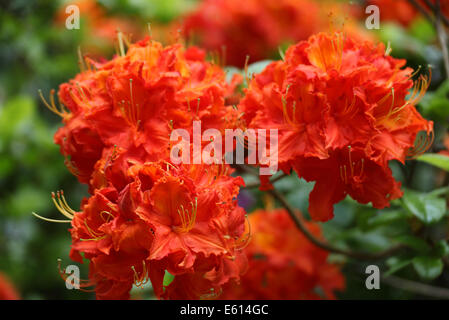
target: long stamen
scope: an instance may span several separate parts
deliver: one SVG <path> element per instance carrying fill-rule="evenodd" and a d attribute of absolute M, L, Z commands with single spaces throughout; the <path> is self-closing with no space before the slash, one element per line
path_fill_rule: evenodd
<path fill-rule="evenodd" d="M 406 154 L 406 159 L 409 160 L 415 159 L 426 152 L 431 146 L 433 144 L 434 140 L 434 134 L 433 130 L 432 130 L 423 137 L 422 135 L 418 136 L 414 146 L 415 147 L 410 148 Z"/>
<path fill-rule="evenodd" d="M 46 107 L 51 111 L 57 115 L 63 118 L 68 115 L 68 113 L 61 105 L 60 109 L 57 108 L 54 100 L 54 96 L 55 90 L 53 89 L 50 90 L 50 103 L 47 102 L 43 95 L 42 90 L 39 89 L 38 92 L 41 99 Z"/>
<path fill-rule="evenodd" d="M 95 286 L 95 282 L 89 279 L 88 280 L 84 279 L 81 279 L 72 275 L 73 279 L 80 285 L 79 290 L 86 292 L 93 292 L 96 290 L 92 289 L 85 289 L 83 288 L 88 287 Z M 59 258 L 57 259 L 58 265 L 58 272 L 63 280 L 66 281 L 68 277 L 66 273 L 66 269 L 61 267 L 62 260 Z"/>
<path fill-rule="evenodd" d="M 198 204 L 197 201 L 197 197 L 195 197 L 195 202 L 191 202 L 191 209 L 190 213 L 189 210 L 185 209 L 183 205 L 180 206 L 180 209 L 178 209 L 178 214 L 181 224 L 180 226 L 175 226 L 174 229 L 182 233 L 190 231 L 194 226 L 196 221 L 197 213 L 197 208 Z"/>
<path fill-rule="evenodd" d="M 72 220 L 61 220 L 46 218 L 41 216 L 34 212 L 31 213 L 36 217 L 40 219 L 48 222 L 61 223 L 71 223 Z"/>
<path fill-rule="evenodd" d="M 249 244 L 252 237 L 251 225 L 247 214 L 245 217 L 248 227 L 248 231 L 245 236 L 245 238 L 238 239 L 235 244 L 235 249 L 240 251 L 246 248 Z"/>
<path fill-rule="evenodd" d="M 54 192 L 52 192 L 52 200 L 54 204 L 60 213 L 61 213 L 66 217 L 72 220 L 75 213 L 75 211 L 74 210 L 67 206 L 67 208 L 65 204 L 61 198 L 61 194 L 58 190 L 57 194 L 58 200 L 56 200 L 56 196 Z"/>

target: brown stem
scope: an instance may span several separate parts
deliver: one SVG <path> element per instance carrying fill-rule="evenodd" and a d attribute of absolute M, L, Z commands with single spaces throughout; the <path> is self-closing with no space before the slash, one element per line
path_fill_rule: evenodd
<path fill-rule="evenodd" d="M 442 23 L 442 16 L 441 11 L 440 0 L 437 0 L 436 4 L 434 8 L 434 11 L 436 18 L 435 26 L 437 31 L 438 37 L 442 51 L 444 64 L 446 73 L 446 77 L 449 78 L 449 55 L 447 45 L 447 36 L 444 27 Z"/>
<path fill-rule="evenodd" d="M 284 178 L 289 175 L 283 173 L 278 176 L 274 178 L 270 179 L 270 183 L 273 184 L 278 181 Z M 245 185 L 246 190 L 247 189 L 256 188 L 260 186 L 260 184 L 259 182 L 255 182 L 253 183 L 249 183 Z"/>
<path fill-rule="evenodd" d="M 440 299 L 449 299 L 449 290 L 444 288 L 436 287 L 430 285 L 409 280 L 390 275 L 390 276 L 386 277 L 382 277 L 382 281 L 387 284 L 393 287 L 418 294 Z"/>
<path fill-rule="evenodd" d="M 266 192 L 270 193 L 275 199 L 277 199 L 280 203 L 286 210 L 300 232 L 302 232 L 307 239 L 315 245 L 320 248 L 330 252 L 345 255 L 356 259 L 363 260 L 376 260 L 391 256 L 399 250 L 405 247 L 402 245 L 397 245 L 384 251 L 380 252 L 373 253 L 355 252 L 334 247 L 330 245 L 324 241 L 315 237 L 307 228 L 301 219 L 296 215 L 295 210 L 289 203 L 285 197 L 275 189 L 273 189 Z M 252 175 L 258 177 L 258 174 L 250 168 L 244 165 L 234 165 L 239 169 Z"/>
<path fill-rule="evenodd" d="M 435 12 L 437 7 L 433 5 L 433 3 L 428 0 L 425 0 L 426 5 L 433 11 Z M 444 24 L 449 27 L 449 19 L 445 16 L 442 14 L 441 14 Z M 440 11 L 441 13 L 441 10 Z"/>
<path fill-rule="evenodd" d="M 408 0 L 411 4 L 413 6 L 428 20 L 433 24 L 434 24 L 433 18 L 425 8 L 419 3 L 415 0 Z"/>
<path fill-rule="evenodd" d="M 315 237 L 307 228 L 304 224 L 302 220 L 297 216 L 294 209 L 288 202 L 284 196 L 276 190 L 274 189 L 268 191 L 271 195 L 277 199 L 284 208 L 285 208 L 297 227 L 306 237 L 310 241 L 315 245 L 327 251 L 334 253 L 346 255 L 346 256 L 361 260 L 376 260 L 384 258 L 390 256 L 398 251 L 404 247 L 403 245 L 398 245 L 384 251 L 380 252 L 372 253 L 356 252 L 348 250 L 344 250 L 339 248 L 334 247 L 330 245 L 324 241 Z"/>

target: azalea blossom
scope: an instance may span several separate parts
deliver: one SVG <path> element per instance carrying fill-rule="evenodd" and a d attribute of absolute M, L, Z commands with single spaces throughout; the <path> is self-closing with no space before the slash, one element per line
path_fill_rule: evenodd
<path fill-rule="evenodd" d="M 18 294 L 17 290 L 11 282 L 7 276 L 2 273 L 0 273 L 0 300 L 18 300 L 20 299 L 20 295 Z"/>
<path fill-rule="evenodd" d="M 370 203 L 377 208 L 389 206 L 390 201 L 401 196 L 400 183 L 394 179 L 388 164 L 391 160 L 403 161 L 425 151 L 432 142 L 433 123 L 422 118 L 415 106 L 426 90 L 430 82 L 429 77 L 421 75 L 416 82 L 412 80 L 414 73 L 411 68 L 405 68 L 405 61 L 392 58 L 386 54 L 383 44 L 376 45 L 371 42 L 356 42 L 339 32 L 332 34 L 321 33 L 289 48 L 283 61 L 273 62 L 252 80 L 244 98 L 239 105 L 239 110 L 245 113 L 244 118 L 250 128 L 279 128 L 279 166 L 286 174 L 295 169 L 299 177 L 316 183 L 310 195 L 309 210 L 313 219 L 323 221 L 331 219 L 333 215 L 333 205 L 344 199 L 347 194 L 360 203 Z M 424 131 L 428 136 L 415 143 L 419 131 Z"/>
<path fill-rule="evenodd" d="M 62 117 L 64 125 L 55 133 L 55 142 L 59 144 L 69 170 L 77 176 L 80 182 L 90 185 L 91 192 L 96 188 L 102 187 L 101 177 L 119 155 L 124 153 L 125 163 L 130 159 L 137 159 L 141 161 L 156 161 L 160 159 L 169 159 L 171 146 L 170 134 L 173 129 L 183 128 L 192 133 L 193 121 L 201 121 L 202 129 L 214 128 L 224 133 L 225 128 L 233 128 L 237 126 L 237 111 L 230 106 L 225 106 L 225 98 L 232 86 L 227 84 L 224 71 L 218 66 L 205 61 L 205 52 L 195 47 L 184 49 L 179 43 L 164 48 L 160 43 L 147 38 L 132 45 L 123 54 L 103 63 L 87 58 L 79 61 L 83 71 L 67 83 L 61 85 L 58 94 L 62 106 L 58 107 L 52 94 L 49 102 L 45 101 L 49 108 Z"/>
<path fill-rule="evenodd" d="M 250 236 L 245 232 L 245 211 L 237 205 L 236 197 L 244 180 L 228 176 L 228 167 L 207 165 L 176 166 L 164 161 L 132 165 L 129 169 L 128 174 L 130 181 L 120 193 L 117 189 L 122 186 L 111 185 L 105 188 L 96 190 L 94 195 L 84 201 L 81 212 L 75 212 L 67 207 L 64 196 L 58 193 L 57 197 L 62 213 L 71 216 L 72 251 L 70 255 L 73 260 L 83 263 L 82 253 L 90 262 L 89 281 L 84 286 L 94 285 L 98 299 L 127 299 L 133 284 L 139 286 L 151 279 L 156 296 L 168 299 L 198 299 L 213 293 L 218 295 L 222 285 L 230 281 L 238 281 L 240 274 L 246 270 L 246 257 L 240 252 Z M 165 289 L 163 281 L 166 271 L 175 276 L 173 282 Z M 187 285 L 195 278 L 195 286 Z M 178 291 L 179 285 L 184 288 Z"/>
<path fill-rule="evenodd" d="M 249 215 L 252 232 L 252 240 L 245 251 L 249 261 L 248 271 L 241 279 L 240 284 L 232 283 L 224 285 L 222 299 L 233 299 L 264 300 L 268 299 L 285 300 L 310 299 L 335 299 L 335 290 L 343 290 L 345 286 L 344 278 L 340 271 L 338 266 L 327 262 L 328 252 L 317 247 L 306 239 L 304 235 L 297 229 L 285 209 L 277 209 L 272 211 L 258 210 Z M 320 225 L 310 222 L 305 225 L 315 237 L 321 238 Z"/>

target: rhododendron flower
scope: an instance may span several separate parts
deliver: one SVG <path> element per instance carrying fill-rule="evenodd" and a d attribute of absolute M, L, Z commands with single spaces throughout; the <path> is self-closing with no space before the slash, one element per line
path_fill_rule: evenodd
<path fill-rule="evenodd" d="M 206 0 L 201 3 L 195 12 L 186 17 L 184 25 L 185 32 L 188 37 L 196 38 L 201 45 L 209 50 L 221 53 L 225 49 L 225 59 L 227 64 L 242 67 L 245 63 L 246 56 L 250 55 L 250 62 L 261 60 L 268 57 L 273 53 L 277 52 L 279 46 L 285 42 L 302 40 L 319 30 L 321 23 L 319 16 L 319 5 L 313 1 L 307 0 L 250 0 L 246 1 L 230 0 Z"/>
<path fill-rule="evenodd" d="M 21 299 L 17 291 L 14 286 L 8 278 L 4 274 L 0 272 L 0 300 L 17 300 Z"/>
<path fill-rule="evenodd" d="M 344 278 L 337 266 L 327 262 L 328 252 L 317 247 L 306 239 L 304 235 L 297 229 L 285 209 L 278 209 L 271 211 L 259 210 L 249 215 L 249 219 L 252 232 L 252 239 L 245 251 L 249 261 L 248 271 L 241 279 L 240 284 L 231 283 L 224 286 L 222 299 L 292 299 L 335 299 L 334 291 L 344 289 Z M 312 223 L 306 223 L 307 228 L 316 237 L 321 237 L 321 231 L 319 225 Z M 318 293 L 321 289 L 322 297 Z"/>
<path fill-rule="evenodd" d="M 67 19 L 71 19 L 70 15 L 72 11 L 66 12 L 66 8 L 71 5 L 77 6 L 80 17 L 89 29 L 88 38 L 84 39 L 82 45 L 83 49 L 88 51 L 91 54 L 100 54 L 106 48 L 112 48 L 117 38 L 117 29 L 126 34 L 140 38 L 139 26 L 136 22 L 129 18 L 118 16 L 108 16 L 105 9 L 95 0 L 76 0 L 64 4 L 57 13 L 55 17 L 55 23 L 60 26 L 65 26 Z"/>
<path fill-rule="evenodd" d="M 374 207 L 381 208 L 388 206 L 390 201 L 401 196 L 400 183 L 394 180 L 388 164 L 389 160 L 397 160 L 403 163 L 406 158 L 424 152 L 432 141 L 433 123 L 422 118 L 414 107 L 428 87 L 429 79 L 423 76 L 414 85 L 412 68 L 404 68 L 405 62 L 386 55 L 384 46 L 366 42 L 358 43 L 340 33 L 328 34 L 321 33 L 288 49 L 284 61 L 274 62 L 253 79 L 239 107 L 249 128 L 279 128 L 279 168 L 288 173 L 293 168 L 298 175 L 308 181 L 316 181 L 310 196 L 309 210 L 313 220 L 328 221 L 333 215 L 333 205 L 343 199 L 348 194 L 360 203 L 371 202 Z M 429 135 L 414 147 L 415 139 L 420 131 L 425 131 Z"/>
<path fill-rule="evenodd" d="M 358 25 L 353 12 L 356 7 L 332 1 L 296 0 L 249 0 L 245 1 L 233 0 L 206 0 L 201 3 L 196 10 L 186 17 L 184 23 L 184 31 L 187 38 L 192 40 L 208 50 L 221 54 L 226 64 L 243 67 L 249 55 L 248 63 L 271 58 L 277 55 L 280 46 L 306 39 L 317 31 L 338 28 L 359 39 L 371 39 L 371 35 Z M 343 21 L 337 21 L 338 17 L 344 17 Z"/>
<path fill-rule="evenodd" d="M 380 13 L 380 17 L 382 21 L 390 21 L 397 22 L 404 26 L 409 26 L 419 15 L 418 10 L 407 0 L 369 0 L 367 5 L 375 5 L 379 7 Z M 449 15 L 449 2 L 445 1 L 441 1 L 441 7 L 443 14 Z M 420 5 L 431 12 L 433 12 L 432 8 L 429 8 L 425 0 L 416 0 Z M 434 5 L 436 4 L 436 0 L 430 0 L 431 4 Z"/>
<path fill-rule="evenodd" d="M 201 121 L 202 129 L 214 128 L 224 133 L 225 128 L 234 128 L 237 112 L 231 107 L 225 107 L 225 96 L 233 85 L 227 85 L 224 71 L 220 67 L 205 61 L 205 52 L 195 47 L 185 49 L 179 44 L 164 47 L 159 43 L 146 38 L 130 47 L 125 55 L 116 57 L 109 62 L 99 63 L 87 58 L 85 62 L 80 61 L 83 71 L 72 80 L 60 86 L 59 98 L 64 107 L 57 109 L 52 96 L 47 106 L 62 117 L 65 125 L 55 134 L 55 142 L 60 145 L 62 154 L 66 157 L 67 167 L 84 183 L 89 183 L 96 167 L 96 181 L 92 181 L 91 189 L 99 187 L 99 178 L 112 163 L 111 159 L 124 152 L 125 163 L 130 158 L 144 162 L 170 158 L 170 134 L 173 129 L 183 128 L 192 133 L 193 121 Z"/>
<path fill-rule="evenodd" d="M 228 175 L 230 168 L 215 165 L 207 166 L 202 165 L 176 166 L 165 161 L 132 165 L 128 171 L 129 183 L 123 188 L 110 183 L 108 187 L 96 190 L 93 196 L 84 201 L 81 212 L 75 212 L 67 207 L 63 195 L 58 193 L 56 201 L 64 214 L 72 218 L 72 245 L 71 258 L 81 263 L 83 259 L 81 253 L 91 262 L 89 275 L 90 281 L 84 285 L 96 285 L 97 298 L 106 299 L 121 299 L 129 297 L 129 292 L 133 284 L 140 285 L 150 279 L 157 296 L 167 298 L 197 299 L 212 293 L 218 294 L 222 285 L 232 280 L 238 281 L 240 274 L 246 270 L 246 257 L 241 253 L 241 249 L 249 239 L 245 231 L 245 211 L 237 205 L 236 197 L 243 182 L 240 177 L 234 178 Z M 176 276 L 168 288 L 163 287 L 163 280 L 166 270 Z M 191 281 L 195 281 L 195 286 L 188 285 Z M 183 290 L 174 289 L 182 286 Z"/>
<path fill-rule="evenodd" d="M 70 257 L 82 264 L 84 258 L 90 261 L 89 279 L 82 283 L 83 287 L 94 286 L 98 299 L 126 299 L 133 285 L 140 286 L 151 280 L 156 297 L 170 299 L 213 297 L 218 295 L 222 285 L 230 281 L 238 281 L 240 274 L 245 271 L 246 257 L 240 251 L 249 238 L 245 230 L 245 211 L 237 205 L 237 197 L 243 179 L 231 177 L 232 169 L 227 165 L 200 165 L 176 164 L 170 161 L 172 144 L 171 134 L 174 129 L 183 129 L 192 134 L 194 121 L 199 121 L 203 130 L 214 129 L 221 133 L 238 125 L 237 110 L 225 104 L 225 98 L 233 89 L 237 80 L 228 85 L 224 71 L 218 66 L 205 61 L 205 52 L 195 47 L 185 49 L 179 44 L 164 47 L 159 43 L 147 38 L 133 45 L 110 61 L 100 63 L 88 58 L 80 62 L 82 72 L 69 82 L 61 85 L 58 94 L 63 107 L 56 107 L 52 92 L 47 107 L 62 117 L 64 125 L 55 135 L 55 142 L 59 144 L 69 169 L 82 182 L 88 184 L 91 197 L 84 199 L 79 213 L 69 207 L 62 191 L 52 195 L 55 205 L 71 224 L 72 246 Z M 163 281 L 166 271 L 175 276 L 169 287 L 163 287 Z M 188 285 L 194 280 L 195 286 Z"/>

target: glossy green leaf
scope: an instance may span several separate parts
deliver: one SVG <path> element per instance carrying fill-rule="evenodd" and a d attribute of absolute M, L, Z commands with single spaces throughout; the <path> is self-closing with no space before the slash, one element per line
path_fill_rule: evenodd
<path fill-rule="evenodd" d="M 421 161 L 432 165 L 441 169 L 449 172 L 449 157 L 444 155 L 431 153 L 426 153 L 428 154 L 424 154 L 417 158 L 418 161 Z"/>
<path fill-rule="evenodd" d="M 418 256 L 413 259 L 413 265 L 416 271 L 420 277 L 426 280 L 430 280 L 434 279 L 440 275 L 443 269 L 443 263 L 440 258 L 427 256 Z"/>
<path fill-rule="evenodd" d="M 422 193 L 406 189 L 404 191 L 404 195 L 402 199 L 402 203 L 403 207 L 415 216 L 425 224 L 429 224 L 434 223 L 439 221 L 446 215 L 447 211 L 446 204 L 446 200 L 442 198 L 438 197 L 439 193 Z"/>

